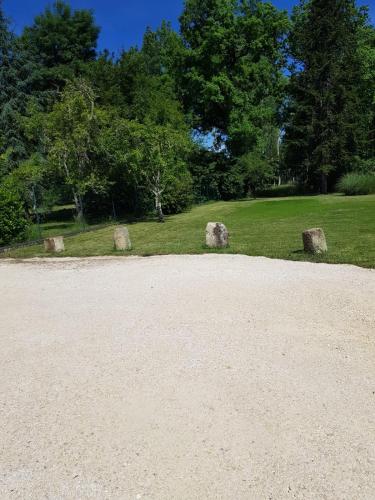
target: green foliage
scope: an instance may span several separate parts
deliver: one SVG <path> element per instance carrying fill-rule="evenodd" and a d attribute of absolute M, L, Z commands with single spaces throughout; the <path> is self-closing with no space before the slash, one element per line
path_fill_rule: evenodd
<path fill-rule="evenodd" d="M 361 120 L 357 128 L 361 133 L 359 137 L 359 152 L 362 158 L 366 159 L 375 157 L 375 88 L 374 84 L 375 78 L 375 28 L 371 25 L 364 25 L 359 32 L 359 49 L 358 47 L 361 74 L 361 78 L 357 83 L 359 91 L 360 102 Z"/>
<path fill-rule="evenodd" d="M 233 161 L 228 155 L 221 153 L 206 152 L 199 150 L 195 154 L 194 162 L 190 168 L 192 172 L 194 181 L 194 190 L 197 201 L 205 201 L 211 199 L 216 199 L 231 200 L 241 198 L 249 195 L 256 196 L 258 191 L 273 182 L 275 178 L 275 167 L 273 161 L 266 158 L 256 151 L 248 153 Z"/>
<path fill-rule="evenodd" d="M 269 161 L 255 153 L 247 153 L 238 160 L 238 166 L 243 176 L 247 192 L 255 197 L 258 191 L 271 183 L 274 178 L 275 173 L 273 168 Z"/>
<path fill-rule="evenodd" d="M 72 189 L 73 196 L 78 218 L 82 218 L 84 210 L 84 195 L 90 191 L 100 194 L 104 193 L 108 188 L 108 181 L 103 164 L 97 159 L 100 155 L 99 146 L 100 122 L 103 116 L 95 109 L 95 95 L 91 87 L 83 80 L 78 80 L 67 85 L 62 94 L 61 100 L 54 105 L 53 109 L 46 119 L 46 130 L 48 157 L 51 170 L 55 169 L 56 173 L 64 179 L 64 183 Z"/>
<path fill-rule="evenodd" d="M 244 182 L 243 170 L 238 164 L 232 165 L 231 162 L 227 162 L 225 169 L 220 172 L 219 182 L 219 186 L 220 196 L 223 200 L 232 200 L 244 197 L 246 194 Z"/>
<path fill-rule="evenodd" d="M 136 88 L 133 94 L 133 101 L 130 110 L 130 117 L 142 123 L 153 123 L 159 125 L 170 125 L 177 129 L 186 129 L 185 117 L 180 104 L 176 98 L 173 87 L 173 82 L 167 77 L 156 77 L 145 75 L 137 77 L 136 84 Z"/>
<path fill-rule="evenodd" d="M 358 195 L 364 195 L 375 194 L 375 174 L 366 174 L 350 173 L 343 176 L 339 181 L 337 185 L 337 190 L 342 193 L 349 196 Z"/>
<path fill-rule="evenodd" d="M 0 187 L 0 245 L 6 245 L 14 241 L 21 240 L 25 238 L 29 224 L 21 201 L 17 194 L 3 187 Z"/>
<path fill-rule="evenodd" d="M 5 151 L 0 154 L 0 182 L 4 176 L 9 172 L 10 168 L 11 158 L 12 152 L 13 152 L 11 148 L 7 148 Z"/>
<path fill-rule="evenodd" d="M 29 52 L 34 55 L 44 70 L 43 78 L 45 86 L 60 85 L 67 79 L 71 78 L 81 71 L 83 63 L 94 60 L 96 56 L 97 41 L 100 30 L 95 24 L 92 12 L 87 10 L 78 10 L 72 11 L 71 7 L 64 1 L 58 0 L 53 3 L 52 7 L 48 6 L 42 14 L 36 17 L 32 26 L 25 28 L 22 38 L 22 42 Z"/>
<path fill-rule="evenodd" d="M 361 35 L 366 26 L 367 20 L 365 13 L 356 8 L 354 0 L 311 0 L 304 2 L 293 12 L 293 28 L 289 38 L 290 53 L 295 62 L 292 71 L 289 88 L 291 98 L 289 102 L 289 115 L 287 119 L 285 141 L 285 161 L 301 181 L 325 192 L 332 186 L 337 178 L 348 170 L 354 159 L 364 148 L 365 137 L 368 133 L 368 119 L 362 120 L 366 114 L 362 99 L 364 82 L 359 50 Z"/>
<path fill-rule="evenodd" d="M 118 64 L 115 60 L 113 55 L 110 55 L 108 51 L 104 51 L 98 58 L 85 64 L 84 71 L 84 75 L 93 88 L 97 96 L 97 101 L 98 105 L 106 107 L 114 107 L 118 109 L 122 108 L 124 104 L 124 98 L 121 91 L 121 81 Z"/>
<path fill-rule="evenodd" d="M 23 204 L 27 211 L 31 214 L 36 212 L 38 205 L 38 201 L 41 197 L 42 180 L 43 178 L 45 165 L 44 164 L 44 158 L 37 154 L 33 154 L 29 159 L 24 161 L 17 167 L 3 180 L 2 187 L 16 194 Z"/>
<path fill-rule="evenodd" d="M 287 197 L 300 195 L 304 194 L 299 185 L 291 183 L 289 184 L 285 184 L 269 186 L 268 188 L 262 189 L 258 192 L 258 197 L 277 198 Z"/>
<path fill-rule="evenodd" d="M 190 173 L 184 164 L 184 167 L 177 170 L 175 175 L 171 176 L 163 194 L 163 212 L 166 214 L 175 214 L 183 212 L 191 206 L 193 202 L 192 179 Z"/>
<path fill-rule="evenodd" d="M 375 176 L 375 157 L 366 158 L 356 156 L 353 160 L 353 162 L 351 166 L 350 171 L 362 174 L 374 174 Z"/>
<path fill-rule="evenodd" d="M 205 202 L 209 200 L 217 200 L 221 197 L 219 189 L 219 178 L 220 176 L 218 166 L 221 163 L 222 155 L 206 149 L 202 147 L 196 146 L 192 152 L 189 168 L 193 181 L 193 186 L 194 200 L 199 203 Z"/>
<path fill-rule="evenodd" d="M 182 106 L 177 97 L 178 90 L 176 86 L 176 76 L 179 66 L 179 54 L 183 50 L 181 38 L 172 29 L 170 24 L 163 22 L 161 27 L 153 33 L 149 27 L 145 34 L 142 49 L 132 48 L 128 51 L 122 53 L 115 70 L 119 93 L 122 97 L 122 105 L 124 113 L 129 119 L 134 119 L 143 123 L 155 123 L 161 125 L 169 124 L 180 129 L 186 127 L 187 120 L 183 112 Z"/>
<path fill-rule="evenodd" d="M 152 197 L 154 201 L 154 207 L 162 218 L 162 206 L 166 205 L 167 212 L 185 209 L 191 201 L 191 179 L 188 169 L 187 162 L 192 146 L 191 140 L 187 129 L 178 130 L 170 126 L 163 126 L 150 123 L 146 125 L 133 121 L 118 118 L 102 134 L 102 148 L 105 149 L 116 177 L 123 185 L 130 184 L 137 186 L 137 197 L 142 197 L 144 206 L 148 205 L 147 201 Z"/>
<path fill-rule="evenodd" d="M 5 17 L 0 2 L 0 153 L 1 157 L 0 178 L 11 170 L 16 165 L 18 161 L 27 155 L 21 125 L 21 116 L 25 111 L 29 96 L 31 92 L 33 84 L 33 73 L 34 67 L 32 59 L 21 48 L 14 34 L 9 31 L 8 21 Z"/>
<path fill-rule="evenodd" d="M 187 52 L 185 56 L 185 70 L 181 77 L 181 84 L 184 90 L 183 96 L 186 108 L 193 113 L 195 127 L 203 131 L 214 132 L 218 143 L 225 143 L 231 153 L 235 156 L 239 156 L 255 149 L 259 144 L 265 128 L 277 125 L 277 114 L 283 98 L 284 77 L 281 70 L 283 66 L 283 40 L 288 27 L 288 20 L 285 12 L 280 12 L 270 4 L 256 0 L 245 2 L 234 0 L 187 0 L 181 19 L 181 32 L 187 46 Z"/>
<path fill-rule="evenodd" d="M 159 76 L 168 75 L 174 80 L 182 69 L 182 60 L 184 53 L 184 46 L 181 37 L 172 28 L 171 23 L 163 21 L 160 27 L 154 32 L 149 28 L 147 28 L 144 36 L 142 50 L 142 55 L 144 62 L 144 70 L 148 75 Z"/>

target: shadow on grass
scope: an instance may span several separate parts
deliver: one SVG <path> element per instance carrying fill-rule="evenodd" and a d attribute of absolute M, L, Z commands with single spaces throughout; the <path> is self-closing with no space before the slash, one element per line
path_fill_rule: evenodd
<path fill-rule="evenodd" d="M 68 229 L 73 228 L 74 224 L 75 223 L 62 223 L 60 224 L 46 224 L 43 229 L 45 231 L 65 229 Z"/>

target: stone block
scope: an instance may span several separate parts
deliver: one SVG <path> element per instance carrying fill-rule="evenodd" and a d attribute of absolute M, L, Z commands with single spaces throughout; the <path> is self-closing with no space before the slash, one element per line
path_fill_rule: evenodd
<path fill-rule="evenodd" d="M 211 248 L 226 248 L 229 244 L 229 234 L 227 229 L 225 225 L 221 223 L 213 222 L 207 223 L 206 232 L 206 245 Z"/>
<path fill-rule="evenodd" d="M 44 247 L 46 252 L 59 253 L 64 251 L 65 249 L 64 240 L 63 236 L 60 236 L 56 237 L 46 238 L 44 241 Z"/>
<path fill-rule="evenodd" d="M 115 250 L 121 251 L 130 250 L 131 250 L 132 247 L 129 232 L 126 226 L 120 226 L 115 229 L 114 234 L 114 244 Z"/>
<path fill-rule="evenodd" d="M 304 251 L 308 253 L 315 254 L 319 254 L 326 253 L 328 249 L 327 246 L 325 234 L 323 229 L 317 228 L 313 228 L 315 229 L 310 229 L 303 232 L 303 237 Z"/>

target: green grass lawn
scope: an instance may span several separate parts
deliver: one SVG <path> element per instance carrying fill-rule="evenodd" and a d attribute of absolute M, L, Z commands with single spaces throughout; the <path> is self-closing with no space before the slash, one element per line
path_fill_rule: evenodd
<path fill-rule="evenodd" d="M 230 248 L 214 252 L 219 253 L 234 253 L 283 259 L 335 263 L 350 263 L 365 267 L 375 267 L 375 195 L 348 197 L 337 195 L 250 200 L 230 202 L 217 202 L 195 207 L 189 212 L 169 217 L 164 225 L 154 222 L 138 222 L 128 225 L 134 249 L 125 255 L 194 254 L 213 252 L 205 247 L 205 228 L 208 221 L 223 222 L 230 232 Z M 66 250 L 62 256 L 79 256 L 124 255 L 113 250 L 113 225 L 102 229 L 66 238 L 65 242 Z M 322 227 L 325 231 L 330 252 L 323 256 L 310 256 L 303 253 L 301 232 L 312 227 Z M 12 251 L 1 256 L 19 258 L 46 256 L 42 246 L 33 246 Z M 56 234 L 56 227 L 50 232 Z"/>

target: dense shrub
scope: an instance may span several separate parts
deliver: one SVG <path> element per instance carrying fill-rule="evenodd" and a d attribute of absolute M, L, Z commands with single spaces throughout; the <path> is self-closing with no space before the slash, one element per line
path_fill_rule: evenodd
<path fill-rule="evenodd" d="M 283 197 L 296 196 L 303 193 L 301 187 L 297 184 L 291 183 L 289 184 L 283 184 L 279 185 L 271 186 L 267 188 L 260 190 L 258 194 L 259 197 Z"/>
<path fill-rule="evenodd" d="M 163 205 L 165 214 L 174 214 L 182 212 L 191 206 L 193 202 L 193 186 L 191 174 L 186 170 L 182 170 L 179 175 L 171 179 L 171 181 L 168 185 L 163 195 Z"/>
<path fill-rule="evenodd" d="M 274 167 L 269 161 L 255 152 L 251 152 L 242 156 L 238 161 L 237 166 L 242 173 L 246 194 L 256 197 L 261 190 L 264 189 L 270 185 L 274 177 Z"/>
<path fill-rule="evenodd" d="M 0 245 L 5 245 L 10 243 L 13 241 L 21 240 L 26 237 L 26 235 L 29 225 L 22 203 L 16 194 L 0 189 Z"/>
<path fill-rule="evenodd" d="M 284 184 L 278 185 L 268 187 L 259 191 L 258 195 L 259 197 L 276 198 L 296 196 L 303 196 L 316 194 L 313 188 L 299 183 L 288 183 Z"/>
<path fill-rule="evenodd" d="M 362 195 L 375 194 L 375 175 L 370 173 L 371 174 L 365 174 L 349 173 L 342 177 L 339 181 L 337 185 L 337 190 L 342 193 L 346 195 Z"/>
<path fill-rule="evenodd" d="M 371 174 L 375 175 L 375 158 L 369 158 L 365 159 L 357 157 L 356 157 L 353 162 L 352 167 L 353 172 L 359 173 L 362 174 Z"/>
<path fill-rule="evenodd" d="M 226 172 L 222 172 L 219 178 L 219 190 L 221 199 L 226 200 L 232 200 L 236 199 L 241 198 L 246 194 L 245 190 L 245 186 L 243 173 L 240 168 L 236 165 L 228 165 Z"/>

